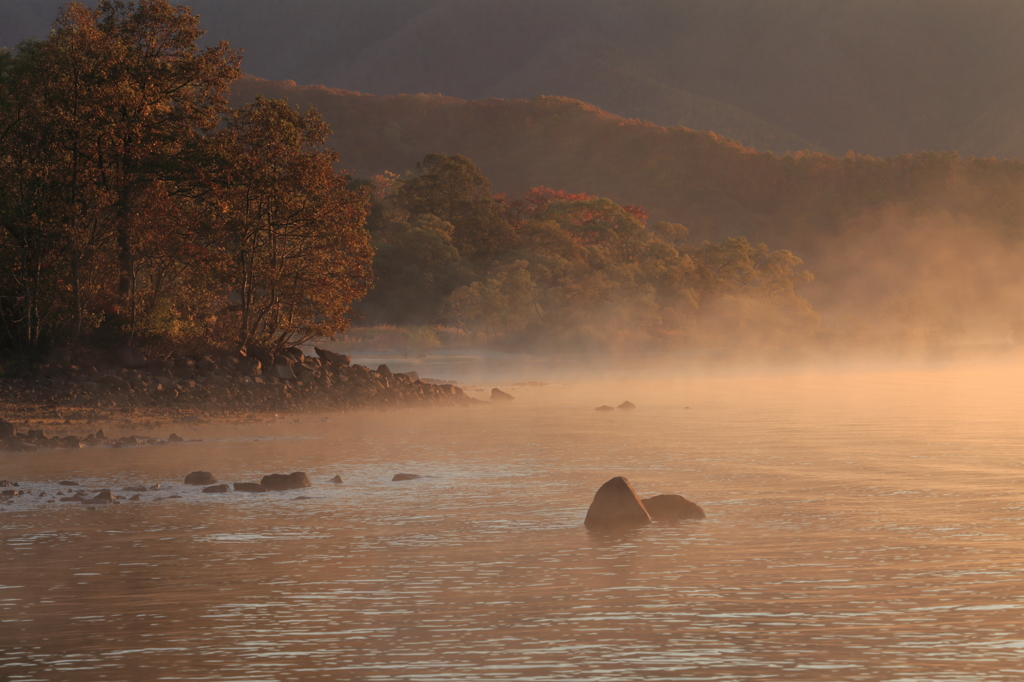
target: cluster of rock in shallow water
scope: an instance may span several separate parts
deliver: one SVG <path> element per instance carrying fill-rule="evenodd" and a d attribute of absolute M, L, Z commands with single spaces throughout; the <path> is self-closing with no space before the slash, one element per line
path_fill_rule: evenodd
<path fill-rule="evenodd" d="M 231 492 L 260 493 L 279 491 L 299 490 L 311 487 L 312 483 L 305 472 L 293 472 L 289 474 L 269 474 L 262 477 L 259 483 L 249 482 L 219 483 L 210 471 L 192 471 L 184 478 L 184 486 L 202 486 L 202 493 L 218 494 Z M 119 493 L 134 493 L 131 497 L 117 494 L 109 488 L 89 490 L 81 489 L 77 481 L 63 480 L 56 485 L 67 489 L 63 496 L 54 493 L 48 502 L 76 502 L 93 505 L 119 504 L 121 500 L 140 501 L 143 493 L 160 491 L 167 492 L 168 488 L 161 484 L 129 486 L 120 488 Z M 10 503 L 21 497 L 37 494 L 31 489 L 22 489 L 20 483 L 7 480 L 0 480 L 0 498 Z M 395 482 L 422 479 L 424 475 L 398 472 L 391 480 Z M 345 481 L 339 474 L 326 482 L 337 485 Z M 155 498 L 153 500 L 180 499 L 180 495 L 173 494 Z M 48 494 L 44 491 L 37 493 L 40 498 Z"/>
<path fill-rule="evenodd" d="M 625 477 L 619 476 L 609 480 L 599 488 L 587 512 L 584 523 L 587 528 L 598 532 L 646 525 L 654 521 L 702 520 L 707 516 L 701 507 L 680 495 L 662 494 L 641 500 Z M 249 482 L 219 483 L 210 471 L 192 471 L 184 478 L 184 485 L 202 487 L 203 494 L 286 492 L 308 488 L 313 485 L 306 473 L 301 471 L 288 474 L 270 474 L 263 476 L 259 483 Z M 108 488 L 93 490 L 76 489 L 79 485 L 76 481 L 63 480 L 57 484 L 66 490 L 59 494 L 43 491 L 38 493 L 38 497 L 52 497 L 47 502 L 74 502 L 90 505 L 120 504 L 121 500 L 142 501 L 144 493 L 167 491 L 162 484 L 129 486 L 120 489 L 121 496 Z M 10 504 L 22 496 L 36 495 L 31 489 L 22 490 L 19 483 L 0 479 L 0 498 Z M 424 478 L 421 474 L 397 473 L 391 479 L 394 483 Z M 151 500 L 180 499 L 181 495 L 172 494 L 155 498 Z M 335 476 L 327 482 L 337 485 L 344 482 L 341 476 Z M 309 499 L 302 496 L 294 499 Z"/>
<path fill-rule="evenodd" d="M 161 484 L 128 486 L 120 488 L 116 493 L 110 488 L 87 490 L 80 487 L 77 481 L 63 480 L 57 484 L 66 491 L 61 494 L 42 491 L 38 493 L 9 480 L 0 480 L 0 497 L 10 504 L 19 498 L 31 495 L 41 497 L 52 496 L 47 502 L 75 502 L 92 505 L 119 504 L 122 500 L 141 501 L 145 492 L 168 492 L 169 488 Z M 185 476 L 184 484 L 188 486 L 202 486 L 202 493 L 226 493 L 231 491 L 253 493 L 296 490 L 312 487 L 312 483 L 305 472 L 293 472 L 289 474 L 270 474 L 262 477 L 260 483 L 236 482 L 231 485 L 219 483 L 210 472 L 194 471 Z M 154 502 L 166 499 L 181 499 L 181 495 L 171 494 L 153 498 Z M 397 474 L 393 480 L 410 480 L 402 477 L 420 478 L 419 475 Z M 336 476 L 327 481 L 332 484 L 339 484 L 344 482 L 341 476 Z M 129 498 L 128 493 L 134 493 Z"/>
<path fill-rule="evenodd" d="M 185 440 L 173 432 L 165 439 L 134 435 L 123 436 L 118 438 L 108 438 L 102 429 L 81 437 L 73 435 L 57 436 L 49 436 L 41 429 L 18 430 L 14 424 L 0 418 L 0 450 L 29 452 L 50 449 L 79 449 L 85 447 L 109 447 L 118 448 L 142 445 L 155 445 L 181 442 Z"/>
<path fill-rule="evenodd" d="M 348 356 L 316 347 L 316 356 L 306 356 L 300 348 L 289 348 L 275 354 L 258 349 L 245 353 L 148 360 L 139 349 L 128 348 L 111 355 L 97 355 L 77 359 L 68 351 L 53 353 L 52 361 L 38 366 L 15 380 L 7 380 L 0 388 L 5 400 L 73 406 L 88 409 L 121 409 L 186 406 L 201 406 L 206 409 L 271 411 L 320 408 L 335 409 L 427 403 L 467 403 L 473 400 L 454 384 L 423 381 L 415 372 L 394 373 L 384 364 L 374 370 L 351 362 Z"/>

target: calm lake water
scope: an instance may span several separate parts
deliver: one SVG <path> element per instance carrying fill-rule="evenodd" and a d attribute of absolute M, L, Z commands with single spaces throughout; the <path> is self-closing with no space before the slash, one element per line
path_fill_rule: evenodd
<path fill-rule="evenodd" d="M 1018 680 L 1024 678 L 1024 384 L 1020 366 L 665 378 L 502 387 L 517 397 L 511 404 L 317 417 L 235 427 L 194 427 L 178 433 L 203 441 L 135 448 L 0 455 L 0 478 L 17 479 L 30 495 L 0 510 L 0 679 L 11 680 L 922 680 Z M 591 534 L 581 522 L 599 484 L 616 474 L 626 475 L 640 494 L 680 493 L 705 507 L 707 521 L 650 526 L 616 537 Z M 180 483 L 194 469 L 211 470 L 222 482 L 257 481 L 265 473 L 305 470 L 315 484 L 302 492 L 210 495 Z M 48 501 L 64 477 L 91 489 L 162 483 L 166 489 L 106 508 Z M 598 414 L 593 407 L 629 400 L 639 409 Z M 420 481 L 390 482 L 398 471 L 424 474 Z"/>

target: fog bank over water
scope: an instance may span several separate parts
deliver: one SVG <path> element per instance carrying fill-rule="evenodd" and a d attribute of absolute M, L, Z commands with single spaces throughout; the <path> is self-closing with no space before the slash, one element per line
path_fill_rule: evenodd
<path fill-rule="evenodd" d="M 5 454 L 3 475 L 20 481 L 25 497 L 0 507 L 0 675 L 12 680 L 247 679 L 253 680 L 430 679 L 541 680 L 620 678 L 799 681 L 1009 679 L 1019 667 L 1021 584 L 1020 526 L 1024 521 L 1024 426 L 1019 418 L 1024 392 L 1019 366 L 979 365 L 860 371 L 787 371 L 653 376 L 513 386 L 538 374 L 505 374 L 515 401 L 458 408 L 286 417 L 270 423 L 187 426 L 180 434 L 196 441 L 152 447 Z M 708 520 L 654 525 L 614 537 L 587 532 L 582 519 L 597 487 L 622 473 L 641 495 L 680 493 L 704 507 Z M 208 495 L 181 483 L 185 472 L 209 469 L 221 482 L 250 481 L 272 472 L 306 471 L 314 486 L 285 493 Z M 69 476 L 85 489 L 163 483 L 164 489 L 100 508 L 48 501 Z M 593 411 L 624 400 L 635 402 L 637 410 Z M 397 472 L 420 473 L 420 480 L 391 482 Z"/>

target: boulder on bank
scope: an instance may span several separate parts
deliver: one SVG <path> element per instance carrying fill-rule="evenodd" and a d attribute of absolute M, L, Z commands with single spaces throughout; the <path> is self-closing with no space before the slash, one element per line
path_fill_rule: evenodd
<path fill-rule="evenodd" d="M 618 476 L 604 483 L 598 490 L 588 510 L 584 523 L 588 529 L 601 529 L 645 525 L 651 523 L 651 517 L 626 477 Z"/>
<path fill-rule="evenodd" d="M 202 471 L 192 471 L 186 477 L 184 483 L 190 485 L 211 485 L 216 483 L 216 480 L 212 474 L 213 473 Z"/>
<path fill-rule="evenodd" d="M 273 474 L 264 476 L 261 480 L 260 484 L 268 490 L 279 491 L 296 489 L 310 487 L 311 483 L 305 472 L 293 472 L 290 474 Z"/>
<path fill-rule="evenodd" d="M 264 371 L 264 376 L 280 380 L 295 380 L 296 377 L 291 367 L 285 364 L 274 364 Z"/>
<path fill-rule="evenodd" d="M 701 520 L 707 518 L 704 510 L 695 503 L 679 495 L 669 494 L 663 494 L 644 499 L 642 503 L 652 519 L 660 521 L 665 520 L 685 520 L 690 519 Z"/>
<path fill-rule="evenodd" d="M 513 396 L 496 388 L 492 388 L 490 400 L 495 401 L 509 401 L 514 399 Z"/>
<path fill-rule="evenodd" d="M 313 349 L 325 364 L 339 368 L 348 367 L 350 364 L 350 359 L 348 355 L 341 354 L 337 353 L 317 347 Z"/>
<path fill-rule="evenodd" d="M 268 492 L 268 489 L 264 486 L 260 484 L 248 482 L 242 482 L 240 483 L 234 483 L 233 486 L 234 490 L 239 492 L 262 493 Z"/>
<path fill-rule="evenodd" d="M 401 481 L 414 480 L 422 478 L 422 476 L 417 474 L 403 473 L 397 473 L 392 479 L 392 481 Z"/>

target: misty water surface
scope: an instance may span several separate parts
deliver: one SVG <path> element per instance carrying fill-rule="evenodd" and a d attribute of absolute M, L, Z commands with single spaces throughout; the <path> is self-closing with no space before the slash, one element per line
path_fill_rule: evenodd
<path fill-rule="evenodd" d="M 517 396 L 512 404 L 308 417 L 294 421 L 178 431 L 203 442 L 148 447 L 2 455 L 0 476 L 20 481 L 29 495 L 0 511 L 0 678 L 12 680 L 1014 680 L 1022 678 L 1024 461 L 1020 367 L 989 367 L 819 374 L 807 372 L 502 387 Z M 646 527 L 615 538 L 588 533 L 581 523 L 596 487 L 615 474 L 627 475 L 639 493 L 680 493 L 704 506 L 708 520 Z M 208 495 L 180 484 L 192 469 L 210 469 L 222 482 L 251 481 L 266 473 L 305 470 L 315 484 L 304 492 Z M 64 477 L 93 489 L 162 482 L 167 490 L 143 494 L 144 500 L 95 509 L 72 503 L 46 503 Z M 594 406 L 636 402 L 635 412 L 595 413 Z M 422 480 L 392 483 L 397 471 L 424 474 Z M 335 473 L 346 479 L 339 487 L 325 483 Z"/>

